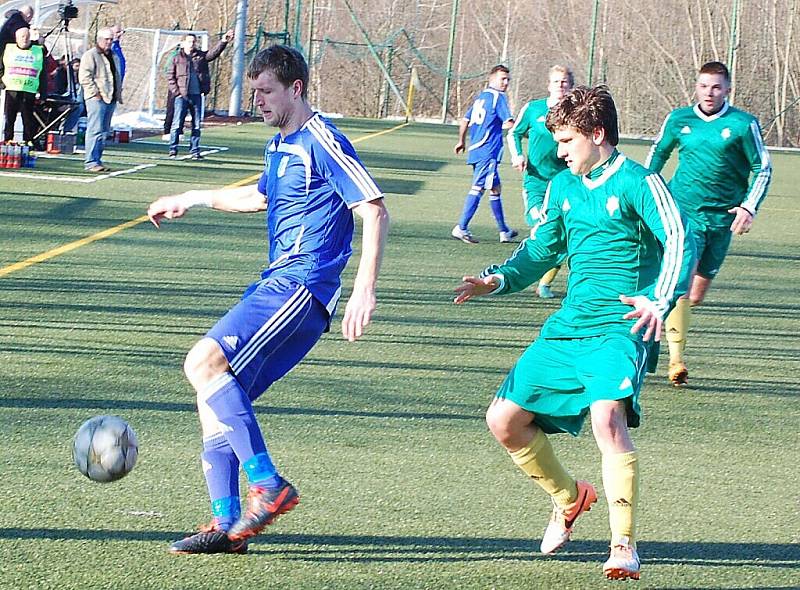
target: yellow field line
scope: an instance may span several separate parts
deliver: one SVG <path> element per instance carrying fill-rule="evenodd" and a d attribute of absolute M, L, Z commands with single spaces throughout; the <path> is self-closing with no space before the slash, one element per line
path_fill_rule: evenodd
<path fill-rule="evenodd" d="M 358 143 L 364 140 L 380 136 L 394 131 L 402 128 L 411 124 L 407 122 L 398 125 L 389 129 L 384 130 L 379 132 L 371 133 L 351 141 L 352 145 Z"/>
<path fill-rule="evenodd" d="M 0 277 L 4 276 L 25 268 L 34 264 L 40 263 L 98 240 L 104 239 L 121 231 L 139 224 L 149 219 L 146 215 L 140 217 L 82 239 L 69 243 L 39 254 L 27 259 L 10 265 L 0 269 Z"/>
<path fill-rule="evenodd" d="M 48 260 L 94 242 L 104 239 L 122 231 L 148 221 L 148 216 L 144 215 L 84 238 L 41 253 L 19 262 L 0 268 L 0 278 L 28 267 Z M 364 140 L 386 134 L 408 125 L 410 123 L 404 123 L 389 129 L 365 135 L 352 141 L 353 145 Z M 261 177 L 261 172 L 245 178 L 228 185 L 222 188 L 232 188 L 252 183 Z"/>

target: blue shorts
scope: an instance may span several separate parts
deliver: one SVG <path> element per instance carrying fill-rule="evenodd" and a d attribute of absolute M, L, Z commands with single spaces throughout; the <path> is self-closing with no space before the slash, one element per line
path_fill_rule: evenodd
<path fill-rule="evenodd" d="M 496 186 L 500 186 L 501 182 L 498 169 L 498 161 L 495 159 L 489 159 L 473 164 L 473 175 L 472 186 L 474 190 L 481 190 L 490 189 Z"/>
<path fill-rule="evenodd" d="M 329 315 L 325 307 L 301 284 L 282 278 L 271 278 L 254 283 L 247 289 L 239 303 L 227 312 L 206 334 L 220 345 L 237 380 L 252 401 L 256 399 L 273 383 L 289 372 L 313 347 L 328 327 Z"/>

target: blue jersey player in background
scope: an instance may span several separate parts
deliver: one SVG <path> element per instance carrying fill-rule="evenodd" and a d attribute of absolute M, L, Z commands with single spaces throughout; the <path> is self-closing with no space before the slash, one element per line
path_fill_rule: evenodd
<path fill-rule="evenodd" d="M 389 225 L 382 194 L 348 140 L 332 124 L 311 110 L 307 101 L 308 67 L 301 54 L 288 46 L 274 45 L 258 52 L 247 72 L 264 121 L 280 131 L 266 146 L 264 172 L 256 185 L 219 190 L 189 191 L 180 195 L 160 198 L 151 204 L 147 213 L 154 224 L 182 216 L 192 206 L 205 206 L 228 212 L 268 211 L 269 265 L 259 280 L 248 288 L 239 302 L 188 352 L 183 370 L 196 392 L 203 439 L 202 464 L 210 496 L 213 519 L 197 533 L 171 544 L 172 553 L 245 553 L 248 539 L 299 502 L 297 490 L 280 476 L 271 458 L 251 404 L 274 382 L 291 370 L 327 331 L 341 292 L 340 276 L 350 258 L 354 211 L 363 221 L 362 253 L 352 292 L 345 309 L 341 332 L 350 342 L 360 337 L 376 306 L 375 286 Z M 239 467 L 245 471 L 249 487 L 246 511 L 241 515 L 239 492 Z"/>
<path fill-rule="evenodd" d="M 469 129 L 470 140 L 467 149 L 467 163 L 473 167 L 472 186 L 466 198 L 460 221 L 451 231 L 452 237 L 474 245 L 479 242 L 468 229 L 468 225 L 477 210 L 484 190 L 490 190 L 490 205 L 499 230 L 500 242 L 510 242 L 519 233 L 507 226 L 503 212 L 501 196 L 501 184 L 498 167 L 503 154 L 503 130 L 513 127 L 513 117 L 509 108 L 505 92 L 510 80 L 509 69 L 503 65 L 496 65 L 490 71 L 488 87 L 483 90 L 466 113 L 459 126 L 459 139 L 453 150 L 457 155 L 465 151 L 466 134 Z"/>

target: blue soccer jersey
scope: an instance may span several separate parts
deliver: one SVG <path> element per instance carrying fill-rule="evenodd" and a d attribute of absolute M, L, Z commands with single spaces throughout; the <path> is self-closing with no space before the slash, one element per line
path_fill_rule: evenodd
<path fill-rule="evenodd" d="M 332 123 L 315 113 L 299 130 L 283 138 L 278 134 L 267 144 L 265 152 L 265 169 L 258 183 L 258 189 L 267 199 L 267 226 L 269 242 L 269 266 L 262 274 L 262 278 L 285 277 L 306 286 L 311 293 L 332 315 L 341 292 L 340 276 L 352 252 L 351 243 L 354 227 L 351 208 L 363 202 L 383 198 L 382 193 L 359 159 L 351 143 Z"/>
<path fill-rule="evenodd" d="M 505 93 L 492 88 L 486 88 L 480 94 L 466 113 L 464 119 L 469 121 L 469 146 L 467 150 L 467 164 L 473 164 L 492 159 L 500 161 L 502 157 L 503 147 L 503 124 L 513 118 L 509 108 Z"/>

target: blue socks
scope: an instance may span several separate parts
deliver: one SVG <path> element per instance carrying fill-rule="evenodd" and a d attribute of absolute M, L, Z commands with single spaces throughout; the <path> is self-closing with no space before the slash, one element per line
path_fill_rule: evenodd
<path fill-rule="evenodd" d="M 490 206 L 498 227 L 499 231 L 508 232 L 509 229 L 505 222 L 501 196 L 499 195 L 490 195 Z"/>
<path fill-rule="evenodd" d="M 470 221 L 477 211 L 482 195 L 482 191 L 477 191 L 471 190 L 467 195 L 459 223 L 459 227 L 463 230 L 466 230 Z M 501 195 L 490 195 L 490 207 L 497 224 L 499 231 L 505 232 L 510 231 L 505 221 L 502 203 Z"/>
<path fill-rule="evenodd" d="M 478 208 L 482 194 L 482 191 L 477 191 L 471 190 L 467 195 L 465 201 L 461 217 L 459 223 L 459 227 L 463 230 L 467 229 L 468 225 Z"/>
<path fill-rule="evenodd" d="M 231 373 L 227 372 L 210 382 L 205 392 L 206 402 L 221 423 L 225 439 L 241 463 L 250 483 L 269 488 L 279 487 L 282 481 L 269 455 L 260 429 L 257 422 L 250 399 Z"/>
<path fill-rule="evenodd" d="M 277 489 L 283 484 L 283 480 L 278 474 L 274 466 L 268 453 L 264 452 L 256 455 L 242 465 L 247 477 L 249 483 L 270 489 Z"/>
<path fill-rule="evenodd" d="M 239 461 L 225 438 L 221 433 L 203 441 L 204 450 L 201 456 L 203 469 L 211 502 L 212 513 L 220 527 L 227 531 L 230 527 L 240 516 L 240 503 L 238 481 Z"/>

